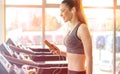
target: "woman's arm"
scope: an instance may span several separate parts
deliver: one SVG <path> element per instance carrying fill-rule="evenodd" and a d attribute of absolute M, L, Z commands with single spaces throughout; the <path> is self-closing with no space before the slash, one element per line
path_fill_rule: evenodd
<path fill-rule="evenodd" d="M 56 55 L 65 56 L 66 58 L 66 52 L 59 49 L 58 47 L 53 44 L 52 43 L 52 48 L 50 48 L 50 52 L 51 52 Z"/>
<path fill-rule="evenodd" d="M 66 56 L 66 52 L 65 51 L 61 51 L 58 47 L 46 40 L 44 42 L 49 48 L 50 52 L 52 52 L 52 53 L 57 55 Z"/>
<path fill-rule="evenodd" d="M 82 23 L 78 30 L 77 34 L 80 39 L 82 40 L 84 48 L 86 59 L 86 74 L 92 74 L 93 65 L 92 52 L 92 42 L 91 37 L 89 31 L 87 27 L 87 25 L 83 24 Z"/>
<path fill-rule="evenodd" d="M 67 55 L 65 51 L 60 51 L 60 55 L 63 56 L 65 56 L 66 58 Z"/>

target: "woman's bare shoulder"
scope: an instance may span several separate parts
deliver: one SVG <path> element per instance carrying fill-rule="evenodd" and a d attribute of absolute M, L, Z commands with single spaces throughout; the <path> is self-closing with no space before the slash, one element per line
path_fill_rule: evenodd
<path fill-rule="evenodd" d="M 78 29 L 79 32 L 84 32 L 89 31 L 88 28 L 89 27 L 85 24 L 81 24 Z"/>
<path fill-rule="evenodd" d="M 78 29 L 77 35 L 80 37 L 83 36 L 89 35 L 89 33 L 90 33 L 87 25 L 85 24 L 81 24 L 79 28 Z"/>

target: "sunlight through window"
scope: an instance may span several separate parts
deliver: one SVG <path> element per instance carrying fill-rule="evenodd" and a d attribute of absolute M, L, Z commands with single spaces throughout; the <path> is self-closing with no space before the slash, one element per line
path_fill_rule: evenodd
<path fill-rule="evenodd" d="M 6 0 L 6 4 L 9 5 L 42 5 L 42 0 Z"/>
<path fill-rule="evenodd" d="M 120 6 L 120 0 L 117 0 L 117 5 Z"/>
<path fill-rule="evenodd" d="M 100 7 L 109 6 L 113 6 L 113 0 L 89 0 L 91 1 L 87 0 L 83 0 L 83 5 L 86 6 L 95 6 Z M 89 1 L 89 2 L 88 3 L 88 1 Z"/>
<path fill-rule="evenodd" d="M 46 0 L 46 3 L 49 4 L 60 4 L 62 0 Z"/>

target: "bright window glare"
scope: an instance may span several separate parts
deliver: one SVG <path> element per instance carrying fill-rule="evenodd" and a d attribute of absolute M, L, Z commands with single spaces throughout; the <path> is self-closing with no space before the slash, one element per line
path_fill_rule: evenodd
<path fill-rule="evenodd" d="M 105 18 L 103 19 L 111 18 L 112 20 L 113 16 L 113 10 L 109 9 L 105 9 L 101 8 L 97 9 L 99 8 L 93 9 L 87 9 L 86 7 L 85 11 L 85 15 L 86 13 L 87 18 L 98 18 L 102 19 Z"/>
<path fill-rule="evenodd" d="M 113 0 L 83 0 L 83 5 L 86 6 L 97 6 L 101 7 L 106 6 L 113 6 Z"/>
<path fill-rule="evenodd" d="M 42 5 L 42 0 L 6 0 L 6 4 L 9 5 Z"/>
<path fill-rule="evenodd" d="M 7 16 L 6 19 L 7 23 L 6 21 L 7 27 L 6 25 L 7 31 L 11 30 L 8 28 L 13 27 L 15 27 L 15 25 L 19 27 L 18 28 L 22 27 L 22 28 L 26 28 L 23 30 L 26 30 L 28 28 L 30 28 L 34 26 L 35 25 L 37 24 L 33 23 L 32 23 L 35 17 L 40 19 L 42 14 L 41 13 L 41 9 L 36 9 L 38 8 L 34 9 L 36 8 L 27 8 L 29 9 L 25 8 L 18 8 L 20 9 L 14 8 L 7 8 L 6 11 L 7 12 L 6 15 Z M 13 23 L 16 23 L 14 26 Z M 41 24 L 41 23 L 42 22 L 38 23 Z M 23 26 L 24 23 L 24 27 Z M 9 13 L 10 12 L 12 13 Z M 33 31 L 33 28 L 32 29 Z"/>
<path fill-rule="evenodd" d="M 49 8 L 49 9 L 46 9 L 46 14 L 51 15 L 51 16 L 55 16 L 58 21 L 61 21 L 60 11 L 59 8 Z M 55 13 L 54 12 L 55 12 Z M 53 14 L 54 13 L 54 14 Z"/>
<path fill-rule="evenodd" d="M 47 0 L 47 2 L 46 0 L 47 4 L 59 4 L 63 1 L 61 0 Z"/>
<path fill-rule="evenodd" d="M 39 8 L 13 8 L 9 7 L 7 8 L 6 9 L 6 33 L 7 33 L 6 37 L 7 39 L 10 38 L 14 39 L 15 41 L 17 40 L 21 41 L 24 45 L 27 44 L 31 44 L 29 43 L 34 44 L 39 44 L 40 42 L 40 37 L 38 36 L 34 36 L 33 38 L 33 34 L 37 34 L 33 32 L 37 32 L 41 30 L 41 22 L 42 24 L 41 19 L 41 14 L 42 16 L 41 9 Z M 26 33 L 28 34 L 24 33 L 26 34 L 23 33 L 27 31 L 27 32 L 31 32 L 31 34 L 29 33 L 30 34 Z M 37 33 L 40 34 L 42 33 Z M 36 41 L 34 40 L 37 39 Z M 9 13 L 10 12 L 12 13 Z"/>
<path fill-rule="evenodd" d="M 120 0 L 117 0 L 117 5 L 120 6 Z"/>

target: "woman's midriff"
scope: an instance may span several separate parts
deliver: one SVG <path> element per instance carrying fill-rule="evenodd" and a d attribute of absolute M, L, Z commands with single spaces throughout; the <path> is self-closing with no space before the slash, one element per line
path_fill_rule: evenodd
<path fill-rule="evenodd" d="M 79 54 L 67 53 L 68 63 L 68 69 L 74 71 L 85 71 L 85 55 L 83 54 Z"/>

